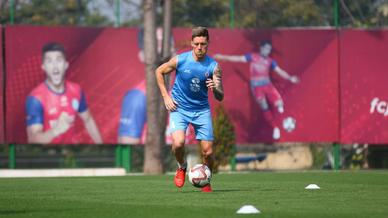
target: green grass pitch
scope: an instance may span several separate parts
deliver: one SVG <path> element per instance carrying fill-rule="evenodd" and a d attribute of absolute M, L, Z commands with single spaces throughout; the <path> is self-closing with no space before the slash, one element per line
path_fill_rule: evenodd
<path fill-rule="evenodd" d="M 215 174 L 212 181 L 214 193 L 202 193 L 188 183 L 179 191 L 173 184 L 172 175 L 152 176 L 97 177 L 69 178 L 36 178 L 0 179 L 0 217 L 130 217 L 166 217 L 170 218 L 177 217 L 181 218 L 236 217 L 298 218 L 311 217 L 315 218 L 322 217 L 355 218 L 388 217 L 388 171 L 330 172 L 266 172 L 223 174 Z M 260 210 L 261 214 L 247 215 L 235 214 L 242 205 L 252 205 Z M 304 187 L 312 183 L 319 184 L 321 190 L 305 190 Z"/>

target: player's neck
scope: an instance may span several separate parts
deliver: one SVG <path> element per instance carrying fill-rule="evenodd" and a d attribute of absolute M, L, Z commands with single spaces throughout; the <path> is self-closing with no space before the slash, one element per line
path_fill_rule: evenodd
<path fill-rule="evenodd" d="M 192 55 L 194 60 L 198 62 L 200 62 L 204 60 L 205 60 L 206 54 L 202 57 L 201 58 L 196 55 L 194 51 L 192 51 Z"/>
<path fill-rule="evenodd" d="M 54 92 L 59 94 L 63 93 L 65 89 L 64 82 L 64 81 L 57 85 L 54 84 L 48 80 L 46 80 L 46 84 L 50 90 Z"/>
<path fill-rule="evenodd" d="M 262 55 L 260 52 L 260 56 L 265 59 L 269 58 L 268 54 L 267 56 L 263 55 Z"/>

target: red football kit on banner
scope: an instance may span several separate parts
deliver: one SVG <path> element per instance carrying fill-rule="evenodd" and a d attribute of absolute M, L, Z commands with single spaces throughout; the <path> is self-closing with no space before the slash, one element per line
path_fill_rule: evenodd
<path fill-rule="evenodd" d="M 27 116 L 27 125 L 39 124 L 43 124 L 43 131 L 47 131 L 57 124 L 58 119 L 63 112 L 67 113 L 70 117 L 75 119 L 77 113 L 83 112 L 87 110 L 86 100 L 78 84 L 67 81 L 65 83 L 65 89 L 63 93 L 57 93 L 50 89 L 45 82 L 42 83 L 34 89 L 28 97 L 26 106 Z M 74 121 L 72 126 L 64 133 L 56 137 L 49 143 L 54 144 L 69 144 L 78 143 L 74 136 L 75 134 Z"/>
<path fill-rule="evenodd" d="M 247 61 L 250 62 L 250 81 L 253 93 L 256 99 L 256 100 L 260 100 L 266 97 L 268 98 L 270 102 L 275 102 L 281 100 L 281 97 L 279 93 L 271 82 L 270 79 L 270 72 L 276 67 L 276 63 L 273 59 L 269 57 L 265 58 L 259 54 L 251 53 L 245 55 Z"/>

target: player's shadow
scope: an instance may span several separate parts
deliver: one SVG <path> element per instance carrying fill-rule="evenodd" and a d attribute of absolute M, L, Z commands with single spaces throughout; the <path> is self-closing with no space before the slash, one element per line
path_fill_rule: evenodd
<path fill-rule="evenodd" d="M 251 188 L 238 188 L 234 189 L 232 188 L 230 189 L 213 189 L 213 193 L 220 193 L 237 192 L 251 192 L 257 189 Z M 180 193 L 188 194 L 201 192 L 201 191 L 199 188 L 198 190 L 194 189 L 195 190 L 184 190 Z"/>
<path fill-rule="evenodd" d="M 24 214 L 29 213 L 29 211 L 25 210 L 0 210 L 0 215 L 11 215 Z"/>
<path fill-rule="evenodd" d="M 213 189 L 213 192 L 250 192 L 259 190 L 263 192 L 269 192 L 278 191 L 278 189 L 273 188 L 269 188 L 263 189 L 259 187 L 250 187 L 248 188 L 240 188 L 232 189 L 234 188 L 226 189 Z"/>
<path fill-rule="evenodd" d="M 217 193 L 221 193 L 236 192 L 250 192 L 254 190 L 252 189 L 213 189 L 213 192 Z"/>

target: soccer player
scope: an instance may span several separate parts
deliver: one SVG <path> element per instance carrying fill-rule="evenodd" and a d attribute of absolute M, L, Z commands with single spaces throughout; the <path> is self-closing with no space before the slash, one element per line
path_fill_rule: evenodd
<path fill-rule="evenodd" d="M 265 120 L 273 127 L 273 139 L 278 140 L 280 137 L 280 130 L 275 122 L 273 113 L 270 108 L 269 104 L 270 104 L 276 107 L 278 113 L 282 114 L 284 111 L 284 104 L 281 95 L 271 81 L 270 74 L 273 71 L 283 78 L 293 83 L 298 83 L 300 79 L 296 76 L 292 76 L 278 66 L 276 62 L 270 56 L 272 49 L 272 45 L 270 41 L 265 40 L 260 42 L 260 53 L 248 53 L 244 55 L 230 55 L 214 54 L 214 59 L 235 62 L 250 63 L 250 81 L 251 89 L 255 98 L 263 112 Z"/>
<path fill-rule="evenodd" d="M 210 108 L 208 100 L 208 90 L 210 90 L 218 101 L 222 101 L 224 96 L 222 84 L 222 74 L 217 62 L 207 55 L 209 43 L 209 34 L 207 29 L 203 27 L 197 27 L 192 29 L 192 33 L 191 42 L 192 50 L 180 54 L 174 57 L 156 69 L 156 77 L 166 108 L 170 113 L 169 125 L 172 136 L 172 149 L 175 155 L 178 165 L 174 179 L 175 185 L 180 188 L 184 186 L 187 164 L 184 156 L 185 152 L 184 146 L 185 144 L 185 132 L 189 124 L 193 125 L 196 135 L 196 139 L 200 141 L 201 149 L 204 158 L 204 162 L 211 170 L 213 165 L 213 152 L 212 147 L 214 138 L 213 133 L 212 120 Z M 165 85 L 164 74 L 168 74 L 176 70 L 176 76 L 172 91 L 172 96 L 169 95 Z M 202 192 L 212 192 L 210 184 L 202 188 Z"/>
<path fill-rule="evenodd" d="M 56 43 L 48 43 L 42 49 L 42 69 L 46 75 L 46 80 L 34 88 L 27 98 L 26 103 L 26 112 L 27 134 L 29 143 L 56 144 L 74 144 L 79 142 L 74 138 L 75 132 L 74 124 L 77 113 L 82 120 L 89 134 L 95 143 L 100 144 L 103 142 L 95 122 L 88 108 L 84 94 L 78 84 L 65 80 L 65 74 L 69 64 L 66 59 L 66 55 L 64 47 L 60 44 Z"/>

